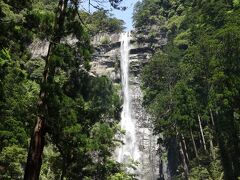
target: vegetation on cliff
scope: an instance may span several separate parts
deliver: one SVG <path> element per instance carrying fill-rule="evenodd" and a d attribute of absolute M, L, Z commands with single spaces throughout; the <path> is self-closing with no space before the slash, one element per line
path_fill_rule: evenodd
<path fill-rule="evenodd" d="M 106 77 L 96 77 L 88 73 L 90 67 L 89 63 L 93 49 L 90 44 L 89 33 L 94 34 L 100 32 L 118 32 L 123 29 L 121 21 L 111 17 L 103 11 L 97 11 L 92 15 L 78 11 L 80 1 L 64 0 L 42 0 L 32 1 L 0 0 L 0 25 L 1 29 L 0 36 L 0 139 L 0 179 L 24 179 L 40 179 L 77 179 L 115 179 L 119 177 L 129 178 L 122 170 L 122 165 L 115 161 L 112 157 L 113 152 L 119 143 L 114 135 L 119 132 L 118 123 L 120 107 L 119 97 L 111 81 Z M 47 57 L 32 58 L 28 46 L 36 39 L 44 39 L 50 41 Z M 78 39 L 77 43 L 72 46 L 60 40 L 68 35 L 72 35 Z M 110 0 L 111 5 L 116 9 L 121 1 Z M 97 28 L 98 23 L 105 25 Z"/>
<path fill-rule="evenodd" d="M 118 93 L 111 80 L 104 76 L 97 77 L 89 73 L 90 67 L 91 55 L 93 48 L 90 43 L 90 37 L 99 33 L 120 33 L 124 28 L 123 21 L 112 17 L 110 13 L 100 8 L 92 14 L 80 11 L 79 7 L 82 1 L 78 0 L 0 0 L 0 143 L 0 179 L 35 179 L 73 179 L 126 180 L 135 178 L 124 172 L 123 165 L 115 161 L 112 156 L 117 146 L 122 143 L 117 139 L 116 134 L 122 133 L 118 126 L 119 115 L 121 107 Z M 167 36 L 168 42 L 163 48 L 153 49 L 154 53 L 149 62 L 144 68 L 142 76 L 142 86 L 144 93 L 144 104 L 152 116 L 155 134 L 159 136 L 158 143 L 167 148 L 167 155 L 159 149 L 162 164 L 167 159 L 169 173 L 172 179 L 218 179 L 235 180 L 240 178 L 240 39 L 240 0 L 143 0 L 136 3 L 133 17 L 136 32 L 154 43 Z M 49 42 L 47 57 L 32 58 L 28 45 L 37 40 L 45 40 Z M 72 35 L 79 41 L 71 45 L 61 40 Z M 112 7 L 122 9 L 119 5 L 122 0 L 108 0 Z M 91 0 L 100 4 L 106 1 L 100 0 Z M 101 44 L 107 44 L 109 39 L 103 39 Z"/>

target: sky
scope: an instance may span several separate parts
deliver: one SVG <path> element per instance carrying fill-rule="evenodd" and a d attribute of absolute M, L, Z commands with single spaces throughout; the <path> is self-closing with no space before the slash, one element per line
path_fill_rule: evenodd
<path fill-rule="evenodd" d="M 114 9 L 110 7 L 109 3 L 104 4 L 103 7 L 106 9 L 111 9 L 113 10 L 109 12 L 112 13 L 114 17 L 124 20 L 126 29 L 125 31 L 129 31 L 133 29 L 132 17 L 133 11 L 134 6 L 137 1 L 140 1 L 138 0 L 123 0 L 121 4 L 121 6 L 124 6 L 128 8 L 124 11 Z M 89 10 L 88 3 L 86 2 L 84 2 L 82 8 L 83 8 L 88 11 Z M 94 10 L 94 8 L 90 8 L 90 11 L 93 12 Z"/>

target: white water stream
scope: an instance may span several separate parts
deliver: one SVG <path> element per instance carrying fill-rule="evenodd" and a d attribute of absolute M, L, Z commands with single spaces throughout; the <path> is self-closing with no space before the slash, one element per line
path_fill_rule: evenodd
<path fill-rule="evenodd" d="M 125 134 L 123 138 L 124 145 L 122 145 L 119 149 L 117 158 L 118 162 L 127 163 L 133 161 L 139 161 L 140 157 L 140 153 L 138 147 L 136 135 L 136 120 L 133 119 L 131 113 L 131 101 L 129 89 L 129 60 L 130 40 L 131 34 L 129 33 L 122 33 L 121 36 L 121 67 L 122 93 L 123 91 L 123 107 L 121 115 L 121 127 L 124 131 L 125 129 Z"/>

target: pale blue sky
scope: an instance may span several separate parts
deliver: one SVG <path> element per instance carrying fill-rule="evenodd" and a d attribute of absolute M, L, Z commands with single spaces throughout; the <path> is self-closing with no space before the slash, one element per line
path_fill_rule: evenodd
<path fill-rule="evenodd" d="M 111 9 L 113 10 L 109 12 L 112 13 L 116 18 L 124 20 L 126 29 L 126 31 L 130 31 L 133 27 L 132 26 L 132 16 L 134 4 L 138 1 L 140 0 L 123 0 L 121 4 L 121 6 L 124 6 L 128 8 L 124 11 L 114 9 L 109 6 L 109 3 L 104 4 L 103 7 L 106 9 Z M 89 3 L 85 2 L 82 8 L 86 8 L 84 9 L 89 10 L 88 5 L 88 4 Z M 94 11 L 94 8 L 91 8 L 91 12 Z"/>

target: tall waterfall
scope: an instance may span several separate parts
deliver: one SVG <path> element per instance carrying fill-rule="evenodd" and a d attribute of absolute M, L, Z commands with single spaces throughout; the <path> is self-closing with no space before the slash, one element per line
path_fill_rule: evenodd
<path fill-rule="evenodd" d="M 123 101 L 123 107 L 121 115 L 121 128 L 126 131 L 123 139 L 124 145 L 119 149 L 118 154 L 118 162 L 126 163 L 133 160 L 134 161 L 138 161 L 140 157 L 136 136 L 136 123 L 134 119 L 132 118 L 131 109 L 131 101 L 129 89 L 129 58 L 130 40 L 131 34 L 129 33 L 122 33 L 121 36 L 121 47 L 120 51 L 121 55 L 121 79 L 122 83 Z"/>

